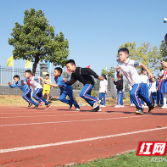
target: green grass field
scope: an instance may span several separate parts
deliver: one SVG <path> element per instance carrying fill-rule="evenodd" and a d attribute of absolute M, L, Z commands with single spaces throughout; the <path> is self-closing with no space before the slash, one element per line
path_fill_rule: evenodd
<path fill-rule="evenodd" d="M 136 151 L 132 152 L 130 152 L 125 154 L 117 155 L 111 158 L 104 159 L 100 159 L 92 162 L 84 163 L 86 164 L 82 164 L 72 165 L 75 167 L 167 167 L 167 156 L 136 156 Z"/>

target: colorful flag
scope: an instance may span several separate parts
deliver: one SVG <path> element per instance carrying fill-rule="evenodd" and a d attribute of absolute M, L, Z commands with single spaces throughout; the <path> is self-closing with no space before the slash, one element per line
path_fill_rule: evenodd
<path fill-rule="evenodd" d="M 25 64 L 25 68 L 31 68 L 31 61 L 27 60 L 26 60 Z"/>
<path fill-rule="evenodd" d="M 11 58 L 8 58 L 7 63 L 8 68 L 9 67 L 13 66 L 13 56 L 9 57 Z"/>
<path fill-rule="evenodd" d="M 85 68 L 91 68 L 91 65 L 90 65 Z"/>
<path fill-rule="evenodd" d="M 103 74 L 107 75 L 107 68 L 106 66 L 103 70 Z"/>

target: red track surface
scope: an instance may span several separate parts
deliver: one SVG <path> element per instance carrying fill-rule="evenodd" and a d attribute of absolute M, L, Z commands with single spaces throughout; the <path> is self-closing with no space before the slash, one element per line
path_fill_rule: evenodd
<path fill-rule="evenodd" d="M 102 108 L 102 112 L 95 113 L 85 112 L 91 108 L 87 107 L 82 107 L 82 112 L 77 112 L 72 110 L 68 112 L 67 107 L 53 107 L 48 110 L 43 108 L 37 109 L 28 109 L 24 107 L 16 108 L 18 107 L 12 108 L 0 108 L 0 166 L 9 167 L 49 167 L 74 163 L 82 163 L 87 161 L 111 156 L 115 154 L 134 149 L 137 149 L 139 141 L 166 141 L 167 137 L 167 110 L 158 108 L 155 108 L 152 114 L 138 115 L 134 114 L 135 108 L 126 106 L 125 108 L 120 108 L 116 109 L 111 107 Z M 162 126 L 162 128 L 157 128 L 157 126 Z"/>

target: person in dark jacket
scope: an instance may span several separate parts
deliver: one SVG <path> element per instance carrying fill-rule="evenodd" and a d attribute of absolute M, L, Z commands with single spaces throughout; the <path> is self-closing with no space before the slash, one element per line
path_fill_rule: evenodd
<path fill-rule="evenodd" d="M 99 79 L 99 80 L 103 78 L 102 77 L 97 75 L 94 71 L 89 68 L 86 68 L 76 67 L 75 61 L 71 59 L 66 62 L 66 66 L 69 72 L 72 72 L 70 80 L 68 82 L 66 78 L 64 78 L 64 83 L 65 81 L 67 85 L 73 85 L 77 80 L 81 82 L 84 86 L 80 93 L 80 97 L 84 98 L 87 102 L 88 103 L 95 109 L 91 110 L 94 112 L 100 111 L 100 107 L 99 105 L 100 101 L 95 97 L 91 96 L 91 91 L 94 86 L 95 82 L 94 83 L 94 78 Z"/>
<path fill-rule="evenodd" d="M 117 81 L 116 82 L 114 78 L 111 79 L 113 80 L 115 85 L 116 85 L 117 93 L 117 103 L 115 107 L 115 108 L 124 107 L 123 98 L 123 92 L 124 94 L 123 89 L 123 76 L 121 75 L 120 79 L 119 77 Z"/>

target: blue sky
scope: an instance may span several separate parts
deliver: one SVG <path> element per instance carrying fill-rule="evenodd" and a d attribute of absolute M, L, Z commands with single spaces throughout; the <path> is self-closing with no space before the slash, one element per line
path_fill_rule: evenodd
<path fill-rule="evenodd" d="M 167 6 L 167 1 L 165 0 L 157 1 L 159 0 L 142 0 L 138 1 L 130 0 L 121 0 L 117 1 L 109 0 L 31 0 L 27 1 L 17 0 L 6 0 L 0 2 L 0 65 L 6 66 L 7 58 L 11 56 L 12 54 L 13 47 L 8 44 L 8 39 L 9 37 L 15 22 L 23 23 L 24 13 L 25 9 L 35 8 L 37 10 L 41 9 L 49 21 L 50 25 L 55 26 L 55 33 L 59 33 L 61 30 L 65 35 L 65 37 L 69 40 L 70 52 L 69 58 L 75 59 L 78 66 L 84 67 L 91 64 L 93 70 L 94 70 L 99 74 L 104 67 L 117 67 L 116 56 L 118 47 L 126 42 L 132 42 L 136 41 L 137 45 L 139 45 L 143 42 L 150 42 L 152 46 L 159 46 L 163 38 L 165 33 L 167 33 L 167 24 L 163 24 L 163 18 L 167 16 L 166 8 Z M 20 67 L 24 67 L 24 61 L 20 60 L 15 61 L 15 66 Z"/>

